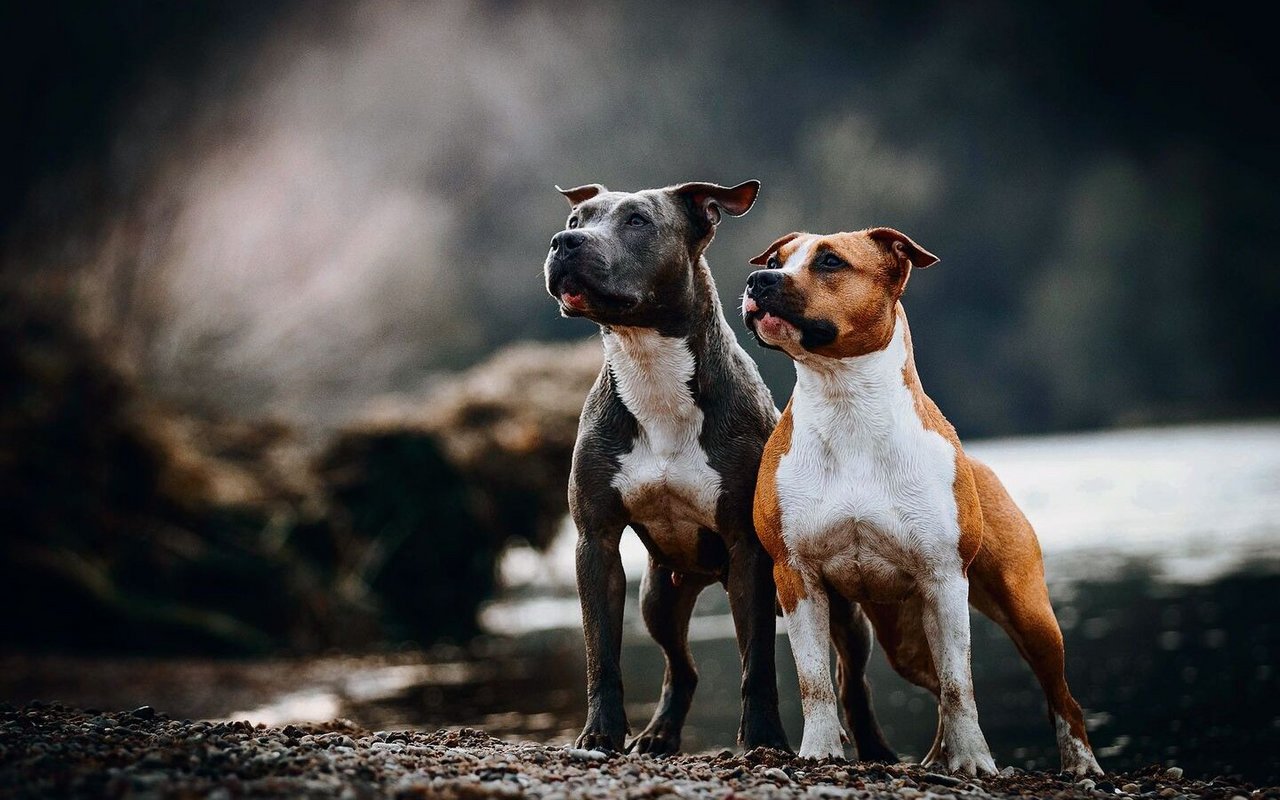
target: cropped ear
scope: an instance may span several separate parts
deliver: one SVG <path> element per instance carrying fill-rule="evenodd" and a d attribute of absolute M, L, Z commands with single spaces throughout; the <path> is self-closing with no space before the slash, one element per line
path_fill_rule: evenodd
<path fill-rule="evenodd" d="M 908 260 L 913 267 L 923 269 L 939 262 L 939 258 L 914 242 L 911 238 L 897 230 L 886 227 L 878 227 L 867 231 L 867 235 L 873 239 L 883 242 L 893 253 L 901 259 Z"/>
<path fill-rule="evenodd" d="M 608 191 L 603 185 L 593 183 L 569 189 L 562 189 L 557 185 L 555 189 L 568 199 L 571 207 L 575 207 L 583 202 L 592 198 L 599 194 Z"/>
<path fill-rule="evenodd" d="M 758 195 L 761 185 L 759 181 L 750 180 L 733 187 L 726 187 L 711 183 L 694 182 L 682 184 L 671 188 L 672 193 L 684 199 L 691 212 L 700 215 L 713 226 L 719 223 L 721 218 L 721 211 L 735 217 L 744 215 L 753 205 Z"/>
<path fill-rule="evenodd" d="M 769 258 L 787 243 L 804 234 L 800 232 L 791 232 L 776 240 L 762 253 L 749 260 L 750 265 L 763 266 L 767 265 Z"/>

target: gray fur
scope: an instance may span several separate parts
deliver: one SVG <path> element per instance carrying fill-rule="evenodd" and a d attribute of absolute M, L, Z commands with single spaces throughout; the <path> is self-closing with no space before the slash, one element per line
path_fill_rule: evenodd
<path fill-rule="evenodd" d="M 752 529 L 752 506 L 756 476 L 763 447 L 777 420 L 777 411 L 755 365 L 737 343 L 725 319 L 704 254 L 723 212 L 742 214 L 754 199 L 754 190 L 687 184 L 633 193 L 611 192 L 594 185 L 564 192 L 573 206 L 570 219 L 578 223 L 575 250 L 553 249 L 546 262 L 547 291 L 559 299 L 564 291 L 586 295 L 590 309 L 561 308 L 567 316 L 586 316 L 601 325 L 603 337 L 612 336 L 611 326 L 643 327 L 687 340 L 696 364 L 689 388 L 704 418 L 699 443 L 720 480 L 714 530 L 699 530 L 696 563 L 679 563 L 658 548 L 642 526 L 634 522 L 613 482 L 622 456 L 632 451 L 639 425 L 622 400 L 607 362 L 584 405 L 569 486 L 570 511 L 579 532 L 577 567 L 588 663 L 588 718 L 578 746 L 621 750 L 627 729 L 619 665 L 624 580 L 617 548 L 623 528 L 631 524 L 650 551 L 650 568 L 643 584 L 642 608 L 647 627 L 665 651 L 667 667 L 662 696 L 651 724 L 631 743 L 643 752 L 675 752 L 697 678 L 687 647 L 687 624 L 698 591 L 719 580 L 729 592 L 743 663 L 743 714 L 739 737 L 744 746 L 788 747 L 778 714 L 774 658 L 775 622 L 772 565 Z M 636 226 L 626 224 L 633 214 L 641 214 L 646 222 Z"/>

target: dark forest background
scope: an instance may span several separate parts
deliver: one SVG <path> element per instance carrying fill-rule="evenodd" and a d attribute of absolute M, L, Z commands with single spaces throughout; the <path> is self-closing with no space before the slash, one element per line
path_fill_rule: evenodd
<path fill-rule="evenodd" d="M 897 225 L 939 254 L 944 263 L 914 281 L 908 297 L 925 382 L 965 435 L 987 435 L 1274 413 L 1280 396 L 1273 361 L 1280 274 L 1275 265 L 1275 95 L 1265 32 L 1222 4 L 1075 3 L 1051 7 L 1013 3 L 688 4 L 172 3 L 126 2 L 9 5 L 5 13 L 7 106 L 2 213 L 6 269 L 29 288 L 70 292 L 90 333 L 112 339 L 153 389 L 190 406 L 255 416 L 267 411 L 330 426 L 374 394 L 421 389 L 438 372 L 468 365 L 511 340 L 580 338 L 592 329 L 558 319 L 541 288 L 537 268 L 566 211 L 551 186 L 597 181 L 632 189 L 691 179 L 764 181 L 762 201 L 750 216 L 725 227 L 710 256 L 726 301 L 736 298 L 753 252 L 785 230 Z M 789 392 L 790 365 L 759 352 L 779 400 Z"/>
<path fill-rule="evenodd" d="M 580 341 L 593 326 L 559 318 L 542 285 L 541 262 L 567 211 L 553 184 L 644 188 L 686 180 L 763 181 L 761 200 L 746 218 L 726 221 L 709 255 L 726 307 L 735 306 L 751 257 L 781 232 L 895 225 L 943 259 L 913 280 L 907 298 L 925 386 L 966 437 L 1273 415 L 1280 411 L 1274 73 L 1267 27 L 1221 3 L 659 3 L 163 2 L 5 4 L 0 201 L 0 486 L 6 591 L 48 615 L 4 622 L 3 641 L 234 651 L 350 645 L 387 636 L 466 637 L 473 609 L 493 587 L 492 557 L 511 536 L 545 544 L 563 512 L 563 480 L 577 407 L 598 361 L 595 346 L 498 351 L 523 340 Z M 752 348 L 780 404 L 790 391 L 792 368 L 782 356 Z M 458 603 L 463 623 L 442 631 L 439 603 Z M 425 599 L 426 564 L 451 580 Z"/>

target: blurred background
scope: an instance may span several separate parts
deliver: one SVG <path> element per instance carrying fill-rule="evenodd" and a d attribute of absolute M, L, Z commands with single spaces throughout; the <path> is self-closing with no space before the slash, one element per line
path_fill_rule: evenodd
<path fill-rule="evenodd" d="M 105 707 L 147 703 L 176 715 L 279 721 L 346 716 L 368 726 L 478 724 L 495 733 L 567 742 L 583 721 L 583 667 L 563 490 L 580 404 L 601 362 L 591 324 L 561 319 L 542 287 L 541 262 L 568 209 L 552 184 L 638 189 L 691 180 L 764 182 L 755 210 L 724 223 L 708 255 L 726 307 L 735 305 L 752 256 L 782 232 L 894 225 L 942 257 L 906 294 L 923 382 L 977 454 L 996 467 L 1039 530 L 1067 643 L 1070 676 L 1106 768 L 1176 762 L 1195 772 L 1279 780 L 1280 458 L 1275 103 L 1265 30 L 1220 5 L 1081 2 L 1053 8 L 1011 3 L 730 4 L 726 3 L 120 2 L 4 6 L 0 285 L 0 699 L 20 703 L 35 697 Z M 1035 682 L 999 629 L 978 621 L 974 654 L 979 706 L 999 763 L 1055 769 L 1058 761 Z M 688 749 L 733 745 L 738 661 L 722 592 L 706 592 L 693 629 L 704 681 L 685 736 Z M 921 756 L 934 730 L 932 701 L 894 676 L 876 655 L 873 679 L 884 726 L 901 752 Z M 661 659 L 630 612 L 625 658 L 629 711 L 637 731 L 656 701 Z M 785 357 L 750 346 L 781 406 L 794 378 Z M 784 635 L 778 657 L 786 723 L 798 742 L 800 714 Z M 644 552 L 631 540 L 625 562 L 637 582 Z"/>

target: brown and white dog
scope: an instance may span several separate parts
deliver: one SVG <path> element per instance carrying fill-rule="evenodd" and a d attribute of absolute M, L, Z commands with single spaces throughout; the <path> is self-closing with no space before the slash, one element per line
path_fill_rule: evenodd
<path fill-rule="evenodd" d="M 842 739 L 828 663 L 831 627 L 849 623 L 848 602 L 862 605 L 893 667 L 908 680 L 933 692 L 939 701 L 939 727 L 925 762 L 966 774 L 993 773 L 996 768 L 978 721 L 971 680 L 969 602 L 1004 628 L 1032 668 L 1047 696 L 1064 770 L 1078 774 L 1101 772 L 1088 744 L 1082 712 L 1065 682 L 1063 639 L 1050 604 L 1039 545 L 1032 528 L 992 471 L 964 453 L 954 429 L 920 386 L 901 297 L 913 267 L 926 268 L 939 260 L 896 229 L 877 228 L 829 235 L 790 233 L 750 262 L 767 267 L 751 274 L 743 301 L 744 320 L 762 344 L 790 355 L 798 373 L 794 393 L 764 451 L 754 501 L 755 529 L 774 560 L 774 573 L 798 671 L 805 723 L 800 757 L 842 756 Z"/>

